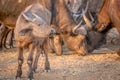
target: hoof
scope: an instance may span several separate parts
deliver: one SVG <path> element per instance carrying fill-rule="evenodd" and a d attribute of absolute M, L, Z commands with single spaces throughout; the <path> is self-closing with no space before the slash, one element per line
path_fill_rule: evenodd
<path fill-rule="evenodd" d="M 51 69 L 47 70 L 44 70 L 45 73 L 46 71 L 46 73 L 51 71 L 49 70 Z"/>
<path fill-rule="evenodd" d="M 56 54 L 57 56 L 61 56 L 63 54 Z"/>
<path fill-rule="evenodd" d="M 49 53 L 55 53 L 55 51 L 53 50 L 49 50 Z"/>
<path fill-rule="evenodd" d="M 78 53 L 78 56 L 85 56 L 89 53 Z"/>
<path fill-rule="evenodd" d="M 16 78 L 17 80 L 17 78 L 21 78 L 22 74 L 22 71 L 17 71 Z"/>
<path fill-rule="evenodd" d="M 50 69 L 50 65 L 49 62 L 46 62 L 45 65 L 45 70 L 47 73 Z"/>
<path fill-rule="evenodd" d="M 36 69 L 33 69 L 33 72 L 36 73 Z"/>
<path fill-rule="evenodd" d="M 120 56 L 120 49 L 117 50 L 117 55 Z"/>
<path fill-rule="evenodd" d="M 57 56 L 61 56 L 63 54 L 61 53 L 56 53 Z"/>
<path fill-rule="evenodd" d="M 33 67 L 33 72 L 36 72 L 37 68 L 38 67 Z"/>
<path fill-rule="evenodd" d="M 45 67 L 45 72 L 49 72 L 50 71 L 50 67 Z"/>
<path fill-rule="evenodd" d="M 84 56 L 88 54 L 88 51 L 86 50 L 82 50 L 84 51 L 77 51 L 79 57 L 80 56 Z"/>
<path fill-rule="evenodd" d="M 30 73 L 28 76 L 28 80 L 30 80 L 34 79 L 33 74 L 34 73 Z"/>
<path fill-rule="evenodd" d="M 33 80 L 33 78 L 29 78 L 26 80 Z"/>

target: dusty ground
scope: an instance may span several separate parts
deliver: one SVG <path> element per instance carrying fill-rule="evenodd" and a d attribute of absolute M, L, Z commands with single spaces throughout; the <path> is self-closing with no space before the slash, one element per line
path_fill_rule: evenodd
<path fill-rule="evenodd" d="M 37 71 L 34 75 L 34 80 L 120 80 L 120 57 L 115 53 L 106 53 L 102 54 L 94 53 L 95 54 L 90 54 L 86 56 L 82 57 L 77 55 L 78 54 L 65 55 L 61 56 L 57 56 L 54 54 L 49 54 L 49 59 L 51 67 L 51 71 L 47 73 L 45 72 L 44 71 L 44 57 L 40 57 Z M 0 54 L 0 80 L 15 80 L 15 76 L 17 67 L 17 54 L 16 49 L 11 49 L 13 50 L 1 51 Z M 27 69 L 26 58 L 25 56 L 25 61 L 23 65 L 23 74 L 21 80 L 27 80 Z M 27 53 L 23 54 L 26 56 L 27 56 Z"/>

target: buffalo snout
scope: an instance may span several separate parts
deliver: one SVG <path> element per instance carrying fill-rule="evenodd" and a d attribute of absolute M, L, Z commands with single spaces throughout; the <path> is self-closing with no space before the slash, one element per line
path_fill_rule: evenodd
<path fill-rule="evenodd" d="M 56 34 L 56 30 L 53 28 L 51 28 L 49 36 L 52 37 Z"/>

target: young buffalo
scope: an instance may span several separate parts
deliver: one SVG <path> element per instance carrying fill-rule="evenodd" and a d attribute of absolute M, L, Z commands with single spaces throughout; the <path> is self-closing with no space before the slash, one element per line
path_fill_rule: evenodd
<path fill-rule="evenodd" d="M 40 50 L 43 50 L 45 55 L 45 70 L 47 70 L 47 72 L 50 68 L 50 66 L 48 58 L 48 39 L 50 35 L 55 33 L 55 31 L 51 26 L 50 28 L 50 23 L 51 13 L 44 7 L 40 4 L 38 3 L 35 4 L 31 5 L 25 9 L 18 18 L 15 29 L 14 34 L 15 32 L 15 39 L 17 43 L 18 51 L 18 68 L 16 78 L 19 77 L 21 77 L 22 73 L 22 65 L 24 60 L 23 55 L 23 50 L 27 48 L 29 49 L 29 54 L 27 59 L 27 63 L 29 67 L 28 72 L 28 79 L 32 80 L 33 76 L 33 71 L 35 71 L 37 67 L 38 59 L 40 54 Z M 35 57 L 33 60 L 34 51 L 37 50 L 35 56 Z"/>

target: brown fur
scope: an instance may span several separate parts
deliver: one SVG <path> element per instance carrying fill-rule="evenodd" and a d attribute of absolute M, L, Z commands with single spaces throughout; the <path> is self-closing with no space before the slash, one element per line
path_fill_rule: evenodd
<path fill-rule="evenodd" d="M 32 3 L 36 3 L 34 2 L 39 1 L 37 0 L 32 0 L 26 1 L 28 0 L 22 0 L 22 2 L 20 3 L 18 3 L 18 0 L 13 0 L 9 1 L 5 0 L 2 0 L 2 2 L 0 6 L 0 22 L 4 23 L 4 24 L 9 26 L 14 27 L 19 14 L 20 14 L 20 12 L 24 10 L 26 6 L 30 5 Z M 62 10 L 64 10 L 64 7 L 63 9 L 61 8 L 59 13 L 61 13 L 58 15 L 63 16 L 63 14 L 65 14 L 64 16 L 68 17 L 63 19 L 61 18 L 63 18 L 62 16 L 59 20 L 61 21 L 58 21 L 58 16 L 56 12 L 55 11 L 56 15 L 54 16 L 53 14 L 52 16 L 57 19 L 54 19 L 58 22 L 52 24 L 56 24 L 54 25 L 58 26 L 57 23 L 59 23 L 61 27 L 65 24 L 65 26 L 71 26 L 71 29 L 70 27 L 66 27 L 65 31 L 66 30 L 67 30 L 71 31 L 72 25 L 73 27 L 77 25 L 76 24 L 75 25 L 73 21 L 71 24 L 71 19 L 70 17 L 72 16 L 68 16 L 69 13 L 67 11 L 63 13 L 62 14 Z M 50 9 L 54 8 L 57 9 L 55 8 L 60 8 L 58 7 L 65 4 L 57 4 L 59 3 L 55 4 L 55 6 L 53 7 L 51 6 L 54 1 L 62 1 L 60 0 L 39 0 L 41 3 L 45 6 L 50 10 L 52 11 L 50 12 L 54 12 Z M 58 29 L 58 33 L 59 31 L 61 29 Z M 11 2 L 13 3 L 15 4 L 11 4 Z M 60 47 L 57 49 L 61 49 Z M 60 51 L 62 50 L 58 50 L 58 52 Z M 76 48 L 75 52 L 77 50 Z M 51 22 L 53 21 L 52 19 Z M 57 43 L 59 43 L 58 41 Z M 59 12 L 59 9 L 58 10 Z M 67 23 L 69 24 L 66 24 Z M 73 38 L 74 40 L 74 37 Z"/>
<path fill-rule="evenodd" d="M 95 46 L 99 46 L 99 42 L 98 40 L 102 41 L 101 40 L 101 39 L 103 40 L 106 34 L 104 34 L 108 32 L 107 31 L 113 27 L 116 27 L 120 33 L 120 0 L 104 0 L 100 1 L 102 0 L 80 0 L 82 1 L 80 5 L 81 7 L 79 8 L 80 10 L 84 8 L 84 4 L 86 7 L 86 3 L 89 1 L 90 2 L 89 5 L 88 11 L 91 12 L 91 13 L 93 16 L 95 20 L 95 24 L 93 24 L 97 30 L 98 31 L 101 33 L 97 33 L 97 34 L 101 34 L 97 36 L 96 35 L 96 33 L 95 33 L 89 34 L 88 32 L 88 36 L 89 38 L 88 40 L 90 39 L 89 43 L 93 43 L 89 45 L 91 45 L 91 48 L 95 49 L 94 45 Z M 89 19 L 89 15 L 85 15 L 88 17 Z M 96 40 L 94 43 L 94 39 L 96 38 Z M 103 4 L 102 1 L 104 2 Z M 82 5 L 83 3 L 83 7 Z M 97 7 L 98 5 L 98 9 Z M 99 5 L 100 4 L 102 5 Z M 104 37 L 101 37 L 102 36 Z"/>
<path fill-rule="evenodd" d="M 101 31 L 105 29 L 106 29 L 106 27 L 110 24 L 113 24 L 118 30 L 119 31 L 120 31 L 119 27 L 120 21 L 120 7 L 119 9 L 120 5 L 120 1 L 118 0 L 105 0 L 105 2 L 103 6 L 103 7 L 98 15 L 98 22 L 97 27 L 96 25 L 97 30 Z M 104 26 L 105 28 L 102 28 L 102 24 L 107 24 Z"/>
<path fill-rule="evenodd" d="M 14 29 L 10 29 L 3 24 L 1 24 L 0 27 L 0 36 L 1 34 L 0 39 L 0 49 L 2 50 L 3 49 L 7 49 L 6 42 L 7 41 L 11 41 L 9 45 L 9 47 L 12 47 L 12 42 L 14 41 L 10 40 L 7 40 L 8 36 L 8 34 L 10 34 L 13 30 Z M 11 36 L 10 36 L 11 38 L 10 39 L 14 38 Z"/>
<path fill-rule="evenodd" d="M 101 10 L 98 15 L 98 25 L 97 23 L 96 28 L 100 31 L 101 31 L 107 27 L 111 22 L 108 12 L 108 7 L 110 3 L 110 1 L 109 0 L 105 0 L 105 2 Z"/>
<path fill-rule="evenodd" d="M 86 37 L 80 34 L 74 36 L 73 34 L 72 36 L 72 30 L 76 25 L 76 24 L 73 20 L 72 15 L 71 17 L 70 12 L 67 7 L 67 6 L 64 1 L 65 0 L 56 0 L 56 3 L 54 3 L 55 6 L 53 7 L 55 7 L 53 11 L 52 11 L 55 16 L 53 17 L 53 21 L 52 25 L 53 24 L 57 27 L 58 31 L 56 32 L 59 32 L 61 37 L 63 41 L 67 46 L 70 50 L 72 50 L 76 52 L 80 55 L 85 55 L 87 52 L 87 50 L 85 50 L 86 48 L 85 44 L 83 43 L 85 38 Z M 56 13 L 58 14 L 55 14 Z"/>
<path fill-rule="evenodd" d="M 15 26 L 16 22 L 17 19 L 21 12 L 28 6 L 34 3 L 39 1 L 41 3 L 45 6 L 46 6 L 50 11 L 51 7 L 50 8 L 51 4 L 50 0 L 21 0 L 21 3 L 20 0 L 0 0 L 0 24 L 4 24 L 8 29 L 12 29 L 13 30 Z M 6 34 L 2 33 L 4 34 L 0 36 L 4 36 L 4 39 L 0 40 L 2 41 L 1 45 L 4 44 L 6 46 L 4 43 L 7 41 L 5 41 L 7 37 L 5 36 L 9 36 L 7 34 L 9 33 Z M 4 46 L 1 46 L 2 49 Z M 6 32 L 8 32 L 7 30 Z"/>
<path fill-rule="evenodd" d="M 0 23 L 4 23 L 6 25 L 10 27 L 15 27 L 15 24 L 18 17 L 23 10 L 28 6 L 39 1 L 41 3 L 49 9 L 50 9 L 51 4 L 50 1 L 51 0 L 22 0 L 22 2 L 19 2 L 19 0 L 1 0 L 0 5 Z"/>
<path fill-rule="evenodd" d="M 112 28 L 113 27 L 116 27 L 120 34 L 120 0 L 105 0 L 105 2 L 103 6 L 103 7 L 98 15 L 98 23 L 96 27 L 98 31 L 102 31 L 106 29 L 109 29 L 111 26 L 108 26 L 112 24 Z M 119 50 L 118 52 L 118 56 L 120 54 Z M 104 26 L 102 25 L 105 24 Z"/>
<path fill-rule="evenodd" d="M 108 13 L 111 20 L 111 22 L 118 30 L 120 33 L 120 0 L 111 0 L 110 4 L 109 2 Z"/>
<path fill-rule="evenodd" d="M 3 47 L 3 43 L 4 33 L 5 35 L 7 30 L 8 32 L 8 28 L 6 27 L 2 24 L 0 26 L 0 36 L 1 34 L 0 39 L 0 49 L 4 48 Z"/>
<path fill-rule="evenodd" d="M 49 22 L 48 24 L 46 20 L 46 22 L 47 24 L 44 25 L 44 24 L 39 25 L 33 22 L 25 21 L 27 20 L 23 17 L 22 13 L 25 11 L 23 11 L 19 17 L 18 18 L 14 32 L 15 34 L 15 39 L 17 43 L 18 51 L 19 49 L 18 54 L 18 68 L 16 76 L 16 78 L 19 77 L 21 77 L 22 73 L 22 69 L 21 69 L 23 62 L 23 50 L 27 48 L 29 49 L 29 53 L 28 57 L 27 62 L 29 68 L 28 73 L 28 79 L 32 80 L 31 79 L 33 78 L 33 71 L 35 71 L 37 67 L 38 59 L 40 54 L 39 52 L 43 50 L 45 55 L 45 70 L 47 70 L 47 72 L 50 68 L 50 66 L 48 58 L 48 41 L 49 35 L 51 32 L 53 28 L 51 28 L 49 24 L 50 24 Z M 37 57 L 33 58 L 33 56 L 36 49 L 37 51 L 35 55 Z M 41 10 L 41 8 L 39 8 L 40 5 L 36 7 L 37 9 Z M 36 5 L 38 5 L 38 2 L 37 4 L 33 4 L 32 7 Z M 29 9 L 33 9 L 35 8 L 31 8 Z M 29 8 L 24 9 L 26 10 Z"/>

